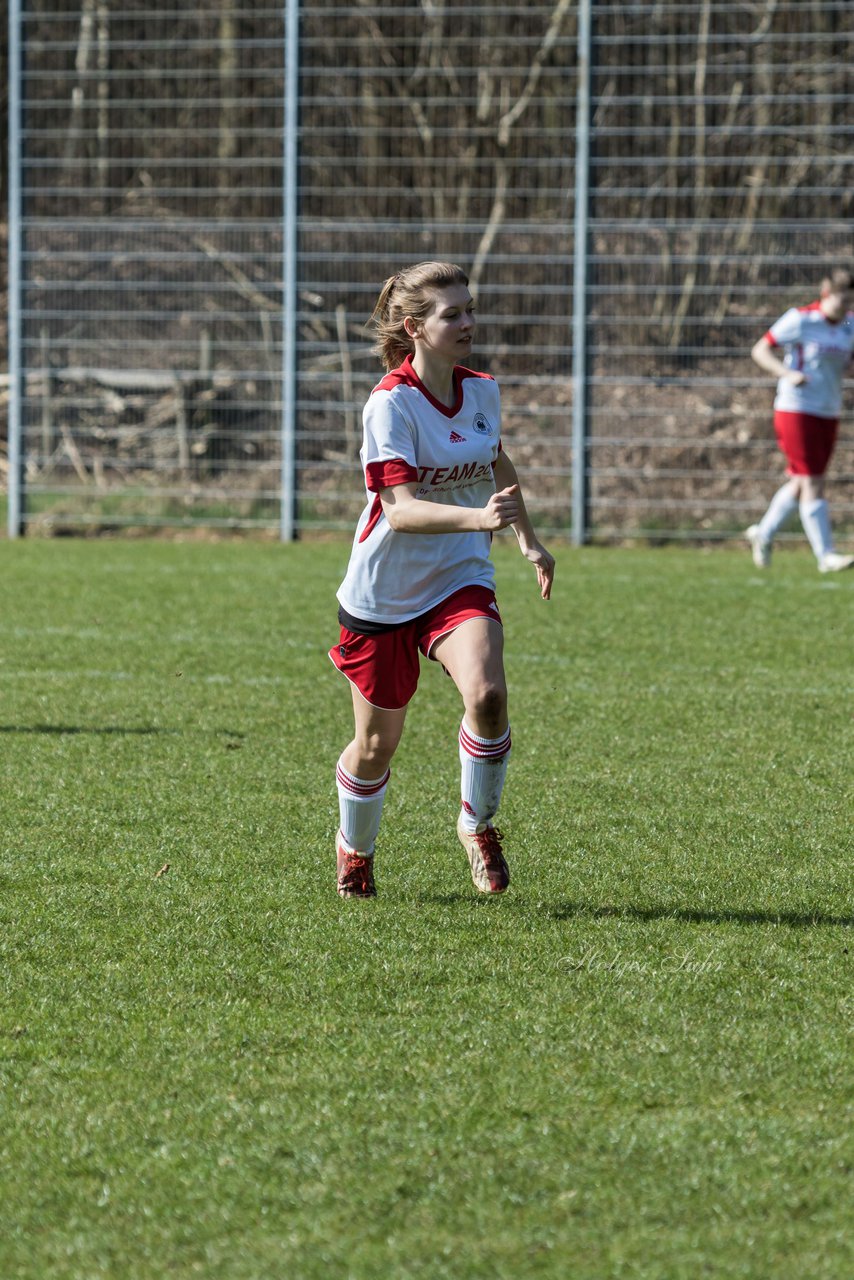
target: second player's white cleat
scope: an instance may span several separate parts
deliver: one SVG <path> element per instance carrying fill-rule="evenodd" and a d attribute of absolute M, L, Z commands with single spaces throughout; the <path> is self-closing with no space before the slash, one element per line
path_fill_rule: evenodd
<path fill-rule="evenodd" d="M 854 567 L 854 556 L 841 554 L 834 552 L 827 552 L 819 561 L 819 571 L 823 573 L 841 571 Z"/>
<path fill-rule="evenodd" d="M 769 541 L 761 537 L 758 525 L 751 525 L 744 533 L 751 546 L 753 561 L 756 566 L 760 568 L 770 567 L 772 546 Z"/>

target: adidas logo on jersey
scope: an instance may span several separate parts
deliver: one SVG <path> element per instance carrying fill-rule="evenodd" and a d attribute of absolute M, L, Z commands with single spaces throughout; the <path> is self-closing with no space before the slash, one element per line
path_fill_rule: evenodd
<path fill-rule="evenodd" d="M 466 438 L 460 435 L 456 432 L 452 430 L 449 436 L 449 443 L 464 443 Z"/>

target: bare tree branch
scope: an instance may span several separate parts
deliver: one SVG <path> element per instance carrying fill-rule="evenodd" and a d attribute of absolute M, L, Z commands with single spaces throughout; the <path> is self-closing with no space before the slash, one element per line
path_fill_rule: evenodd
<path fill-rule="evenodd" d="M 558 0 L 546 33 L 540 46 L 535 55 L 523 90 L 513 107 L 505 114 L 499 123 L 498 132 L 498 144 L 505 147 L 508 143 L 512 129 L 527 108 L 537 88 L 545 62 L 558 37 L 563 20 L 573 4 L 573 0 Z"/>

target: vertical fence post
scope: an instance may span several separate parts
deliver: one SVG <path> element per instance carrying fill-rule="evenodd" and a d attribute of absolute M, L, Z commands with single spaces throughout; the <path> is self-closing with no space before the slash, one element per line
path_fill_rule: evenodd
<path fill-rule="evenodd" d="M 572 343 L 573 347 L 572 370 L 572 542 L 579 546 L 588 540 L 588 456 L 589 452 L 588 363 L 587 343 L 590 155 L 590 94 L 592 38 L 591 0 L 578 0 L 575 198 Z"/>
<path fill-rule="evenodd" d="M 21 225 L 22 211 L 21 188 L 21 126 L 22 122 L 21 93 L 22 52 L 21 47 L 21 0 L 9 0 L 8 170 L 8 339 L 9 379 L 7 517 L 8 536 L 16 539 L 24 530 L 24 483 L 22 437 L 23 376 L 21 342 Z"/>
<path fill-rule="evenodd" d="M 298 0 L 287 0 L 285 17 L 283 179 L 282 405 L 281 474 L 281 509 L 280 536 L 282 541 L 293 541 L 296 537 L 297 491 L 296 460 L 297 322 L 297 268 L 299 70 L 300 66 L 299 27 L 300 8 Z"/>

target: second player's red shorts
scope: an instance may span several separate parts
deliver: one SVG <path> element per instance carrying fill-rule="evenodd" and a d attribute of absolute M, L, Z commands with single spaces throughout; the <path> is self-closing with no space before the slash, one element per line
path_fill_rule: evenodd
<path fill-rule="evenodd" d="M 416 689 L 420 671 L 419 652 L 430 659 L 432 649 L 438 640 L 469 619 L 483 616 L 502 623 L 494 592 L 482 586 L 470 586 L 458 590 L 428 612 L 408 622 L 377 634 L 363 635 L 342 626 L 339 643 L 328 652 L 332 662 L 352 683 L 369 703 L 383 709 L 400 709 L 408 705 Z"/>
<path fill-rule="evenodd" d="M 839 420 L 802 413 L 776 410 L 774 416 L 774 427 L 778 443 L 787 460 L 787 472 L 791 475 L 806 475 L 819 476 L 825 473 L 835 446 L 839 424 Z"/>

